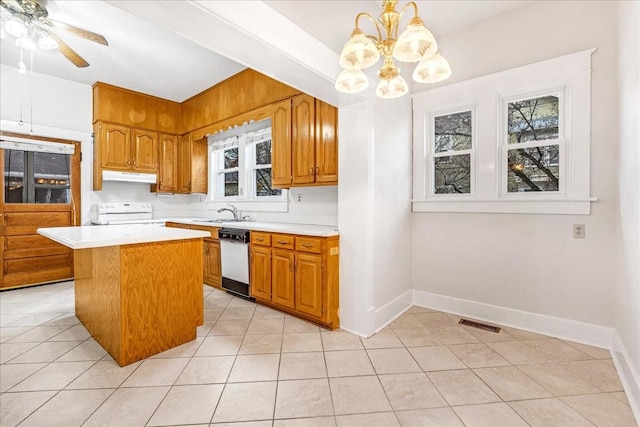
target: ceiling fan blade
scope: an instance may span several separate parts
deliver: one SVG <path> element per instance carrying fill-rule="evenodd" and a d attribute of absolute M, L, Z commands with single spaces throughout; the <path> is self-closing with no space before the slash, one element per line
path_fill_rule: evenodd
<path fill-rule="evenodd" d="M 7 6 L 8 10 L 13 10 L 18 11 L 24 13 L 24 9 L 20 3 L 15 0 L 2 0 L 2 6 Z"/>
<path fill-rule="evenodd" d="M 49 21 L 54 26 L 58 28 L 63 29 L 75 35 L 86 39 L 103 45 L 108 46 L 108 43 L 104 36 L 75 26 L 57 21 L 50 18 L 46 18 L 46 21 Z"/>
<path fill-rule="evenodd" d="M 58 44 L 58 50 L 71 62 L 79 68 L 83 68 L 89 66 L 89 63 L 85 60 L 65 43 L 65 42 L 52 32 L 47 30 L 47 32 Z"/>

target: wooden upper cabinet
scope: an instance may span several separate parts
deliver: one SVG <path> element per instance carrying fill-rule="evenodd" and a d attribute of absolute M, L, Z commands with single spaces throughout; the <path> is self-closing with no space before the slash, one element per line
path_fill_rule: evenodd
<path fill-rule="evenodd" d="M 292 173 L 291 168 L 292 164 L 291 113 L 291 99 L 286 100 L 273 104 L 272 109 L 272 185 L 276 187 L 289 187 L 292 182 Z"/>
<path fill-rule="evenodd" d="M 320 100 L 316 100 L 315 108 L 316 118 L 315 154 L 316 168 L 316 182 L 326 184 L 338 184 L 338 148 L 337 131 L 338 109 Z"/>
<path fill-rule="evenodd" d="M 106 169 L 119 170 L 130 170 L 132 161 L 131 156 L 131 131 L 129 127 L 105 123 L 100 125 L 100 132 L 99 147 L 101 154 L 101 167 Z"/>
<path fill-rule="evenodd" d="M 292 102 L 292 137 L 293 155 L 292 159 L 293 167 L 293 184 L 306 184 L 313 183 L 315 179 L 315 99 L 308 95 L 304 94 L 293 97 Z"/>
<path fill-rule="evenodd" d="M 174 135 L 167 135 L 161 134 L 159 144 L 159 156 L 160 158 L 158 174 L 158 185 L 157 190 L 160 192 L 177 192 L 178 188 L 177 176 L 178 162 L 178 137 Z"/>
<path fill-rule="evenodd" d="M 180 138 L 178 146 L 177 157 L 177 184 L 178 192 L 183 193 L 191 193 L 191 142 L 190 135 L 185 135 Z"/>
<path fill-rule="evenodd" d="M 133 140 L 132 149 L 132 169 L 139 172 L 144 172 L 155 173 L 157 170 L 158 146 L 158 137 L 156 133 L 144 130 L 134 129 L 132 131 Z"/>

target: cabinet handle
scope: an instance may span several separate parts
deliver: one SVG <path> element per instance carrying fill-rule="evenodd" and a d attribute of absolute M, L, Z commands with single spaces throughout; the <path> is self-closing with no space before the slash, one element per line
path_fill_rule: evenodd
<path fill-rule="evenodd" d="M 134 160 L 133 165 L 134 167 L 137 166 L 137 162 L 138 161 Z"/>
<path fill-rule="evenodd" d="M 314 168 L 312 165 L 310 168 L 310 174 L 313 175 L 314 173 Z"/>
<path fill-rule="evenodd" d="M 127 160 L 126 164 L 129 165 L 130 165 L 130 159 L 127 159 Z"/>
<path fill-rule="evenodd" d="M 316 176 L 319 176 L 320 174 L 320 169 L 318 165 L 316 165 Z"/>
<path fill-rule="evenodd" d="M 279 244 L 283 244 L 283 245 L 287 243 L 287 242 L 282 240 L 278 240 L 277 243 Z"/>
<path fill-rule="evenodd" d="M 313 244 L 305 243 L 303 243 L 302 246 L 306 248 L 309 248 L 314 246 Z"/>
<path fill-rule="evenodd" d="M 293 264 L 291 260 L 289 260 L 289 263 L 290 271 L 293 272 Z"/>
<path fill-rule="evenodd" d="M 260 242 L 263 242 L 264 240 L 264 238 L 258 237 L 255 239 Z"/>

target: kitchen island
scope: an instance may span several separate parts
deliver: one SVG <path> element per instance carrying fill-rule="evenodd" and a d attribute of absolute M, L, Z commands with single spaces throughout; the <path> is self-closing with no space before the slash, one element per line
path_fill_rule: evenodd
<path fill-rule="evenodd" d="M 96 341 L 122 366 L 129 364 L 195 339 L 197 327 L 203 324 L 202 271 L 202 237 L 209 237 L 209 232 L 145 225 L 115 225 L 71 227 L 39 228 L 38 233 L 55 241 L 74 249 L 75 303 L 76 315 Z"/>

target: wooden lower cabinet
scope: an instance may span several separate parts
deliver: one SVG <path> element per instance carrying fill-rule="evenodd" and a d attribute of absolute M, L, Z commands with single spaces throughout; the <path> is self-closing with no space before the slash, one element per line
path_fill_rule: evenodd
<path fill-rule="evenodd" d="M 203 239 L 203 283 L 213 287 L 221 288 L 222 279 L 220 245 L 218 238 L 218 227 L 203 226 L 197 225 L 191 225 L 173 222 L 167 222 L 166 227 L 172 227 L 208 231 L 210 232 L 212 237 Z"/>
<path fill-rule="evenodd" d="M 259 302 L 332 329 L 339 327 L 339 297 L 338 293 L 339 261 L 338 236 L 318 237 L 251 232 L 250 284 L 252 296 Z M 279 246 L 285 246 L 292 249 L 284 249 Z"/>

